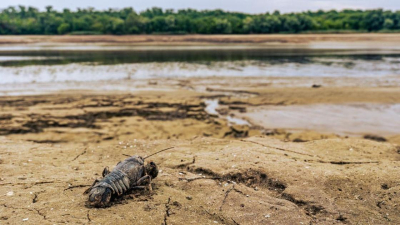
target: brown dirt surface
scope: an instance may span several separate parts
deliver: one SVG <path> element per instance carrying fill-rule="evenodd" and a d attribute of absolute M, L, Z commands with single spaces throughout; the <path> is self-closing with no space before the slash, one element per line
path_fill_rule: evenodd
<path fill-rule="evenodd" d="M 287 143 L 265 137 L 253 137 L 240 140 L 197 138 L 190 140 L 129 140 L 104 144 L 41 144 L 2 138 L 0 148 L 1 163 L 0 202 L 0 219 L 2 224 L 19 224 L 25 220 L 30 224 L 81 223 L 110 224 L 116 221 L 124 223 L 166 224 L 186 224 L 190 223 L 203 224 L 306 224 L 383 224 L 399 221 L 399 175 L 397 171 L 400 157 L 395 145 L 364 140 L 344 140 L 336 139 L 312 141 L 305 143 Z M 161 171 L 153 183 L 154 191 L 150 194 L 146 192 L 129 194 L 117 200 L 112 207 L 101 209 L 87 208 L 84 203 L 88 197 L 82 194 L 99 175 L 105 166 L 112 166 L 125 158 L 124 154 L 145 156 L 160 149 L 174 145 L 175 149 L 154 156 L 151 160 L 157 163 Z"/>

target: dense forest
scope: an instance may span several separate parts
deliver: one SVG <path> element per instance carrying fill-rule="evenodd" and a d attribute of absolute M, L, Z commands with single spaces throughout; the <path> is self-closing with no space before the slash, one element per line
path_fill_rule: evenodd
<path fill-rule="evenodd" d="M 283 33 L 364 32 L 395 32 L 400 30 L 400 12 L 386 11 L 380 9 L 363 11 L 361 10 L 323 11 L 282 14 L 278 11 L 257 15 L 234 12 L 227 12 L 220 10 L 208 10 L 200 11 L 191 9 L 177 10 L 165 10 L 155 7 L 138 13 L 132 8 L 124 8 L 120 10 L 111 9 L 103 11 L 98 11 L 92 8 L 84 9 L 56 11 L 49 5 L 43 12 L 33 7 L 18 6 L 4 9 L 0 11 L 0 34 L 116 34 L 120 35 L 125 34 L 258 34 Z"/>

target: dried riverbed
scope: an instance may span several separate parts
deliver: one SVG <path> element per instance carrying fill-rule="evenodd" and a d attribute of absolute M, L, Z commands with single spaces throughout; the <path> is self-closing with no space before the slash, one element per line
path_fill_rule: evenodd
<path fill-rule="evenodd" d="M 0 224 L 51 224 L 66 223 L 83 224 L 96 223 L 181 224 L 185 223 L 220 224 L 388 224 L 399 221 L 400 192 L 399 187 L 400 148 L 399 115 L 400 94 L 398 58 L 396 54 L 398 39 L 397 35 L 302 36 L 196 37 L 197 42 L 214 44 L 201 54 L 204 47 L 196 47 L 196 52 L 174 48 L 175 55 L 170 54 L 168 46 L 157 52 L 157 43 L 175 42 L 169 45 L 190 41 L 188 36 L 81 37 L 86 40 L 108 42 L 114 39 L 118 42 L 136 41 L 129 50 L 114 54 L 119 44 L 105 44 L 83 45 L 79 52 L 69 52 L 75 44 L 63 45 L 65 41 L 80 42 L 74 37 L 45 37 L 53 44 L 47 45 L 36 44 L 44 37 L 0 37 L 0 41 L 27 42 L 30 46 L 1 46 L 0 71 L 4 79 L 0 82 Z M 105 166 L 113 166 L 128 155 L 138 154 L 144 156 L 171 146 L 176 147 L 151 158 L 159 165 L 160 173 L 153 183 L 154 192 L 133 192 L 116 200 L 112 207 L 104 209 L 86 208 L 83 191 L 98 177 Z M 334 57 L 303 57 L 299 60 L 293 53 L 303 55 L 306 47 L 326 50 L 327 45 L 337 47 Z M 244 41 L 253 47 L 251 51 L 243 51 L 243 46 L 231 46 L 238 41 Z M 191 60 L 182 63 L 165 61 L 186 58 Z M 155 46 L 143 47 L 141 42 L 152 42 Z M 222 42 L 228 51 L 216 50 Z M 270 56 L 271 52 L 279 53 L 280 60 Z M 261 44 L 268 54 L 255 49 Z M 74 58 L 80 54 L 88 56 L 85 60 Z M 374 56 L 361 56 L 372 51 Z M 332 40 L 344 43 L 332 45 Z M 43 50 L 49 55 L 42 59 Z M 277 51 L 278 46 L 285 51 Z M 22 54 L 29 58 L 20 58 Z"/>

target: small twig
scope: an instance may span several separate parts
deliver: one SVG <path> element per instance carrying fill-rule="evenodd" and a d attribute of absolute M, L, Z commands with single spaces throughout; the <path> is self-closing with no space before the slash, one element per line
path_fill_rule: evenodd
<path fill-rule="evenodd" d="M 34 203 L 38 202 L 38 195 L 45 192 L 45 190 L 42 191 L 34 193 L 34 198 L 32 199 L 32 203 Z"/>
<path fill-rule="evenodd" d="M 237 222 L 236 222 L 232 217 L 231 220 L 237 225 L 241 225 Z"/>
<path fill-rule="evenodd" d="M 260 145 L 264 147 L 271 148 L 282 151 L 289 152 L 301 155 L 312 156 L 310 157 L 314 157 L 317 155 L 313 155 L 299 152 L 291 150 L 281 148 L 277 147 L 270 146 L 266 145 L 256 142 L 248 140 L 240 140 L 244 142 L 249 142 L 251 143 Z M 318 155 L 317 157 L 319 157 Z"/>
<path fill-rule="evenodd" d="M 203 179 L 218 180 L 222 179 L 224 178 L 216 177 L 197 177 L 193 178 L 179 178 L 179 180 L 185 180 L 189 182 L 191 182 L 195 180 Z"/>
<path fill-rule="evenodd" d="M 358 164 L 356 165 L 365 164 L 373 164 L 377 163 L 375 164 L 381 163 L 378 161 L 362 162 L 356 162 L 352 161 L 354 162 L 342 161 L 330 161 L 316 160 L 318 161 L 310 160 L 306 160 L 306 162 L 312 162 L 323 163 L 339 165 L 343 165 Z"/>
<path fill-rule="evenodd" d="M 336 161 L 332 161 L 328 163 L 339 165 L 355 164 L 369 164 L 376 163 L 380 163 L 379 161 L 363 162 L 352 162 Z"/>
<path fill-rule="evenodd" d="M 44 181 L 40 182 L 35 182 L 33 185 L 43 184 L 56 183 L 53 181 Z"/>
<path fill-rule="evenodd" d="M 195 139 L 199 137 L 197 135 L 190 139 L 190 141 L 196 140 Z"/>
<path fill-rule="evenodd" d="M 37 197 L 38 197 L 36 193 L 35 192 L 34 197 L 32 200 L 32 203 L 36 203 L 37 201 Z"/>
<path fill-rule="evenodd" d="M 226 200 L 229 194 L 233 189 L 233 187 L 232 187 L 225 192 L 225 196 L 219 209 L 219 211 L 222 211 L 222 208 L 225 203 Z"/>
<path fill-rule="evenodd" d="M 184 163 L 185 164 L 180 164 L 174 167 L 175 168 L 179 168 L 177 169 L 181 168 L 184 168 L 189 166 L 190 165 L 195 164 L 196 158 L 196 156 L 193 156 L 193 158 L 192 162 Z"/>
<path fill-rule="evenodd" d="M 85 148 L 85 150 L 80 154 L 75 157 L 72 161 L 74 161 L 87 152 L 86 151 L 87 148 Z"/>

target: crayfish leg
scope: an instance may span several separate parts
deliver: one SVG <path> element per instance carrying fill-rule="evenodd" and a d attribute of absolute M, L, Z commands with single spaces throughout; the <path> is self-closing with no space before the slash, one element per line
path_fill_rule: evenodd
<path fill-rule="evenodd" d="M 151 177 L 152 176 L 146 175 L 144 176 L 138 180 L 136 184 L 139 185 L 146 183 L 148 183 L 148 188 L 150 192 L 152 192 L 151 179 L 152 181 Z"/>
<path fill-rule="evenodd" d="M 109 167 L 105 167 L 102 173 L 103 178 L 104 177 L 110 173 Z"/>
<path fill-rule="evenodd" d="M 136 182 L 136 185 L 141 185 L 147 182 L 151 182 L 151 177 L 148 175 L 146 175 L 142 177 Z"/>
<path fill-rule="evenodd" d="M 131 190 L 143 190 L 147 188 L 146 186 L 136 186 L 131 188 L 133 189 Z"/>
<path fill-rule="evenodd" d="M 151 193 L 153 191 L 151 183 L 151 177 L 148 185 L 149 191 Z"/>

